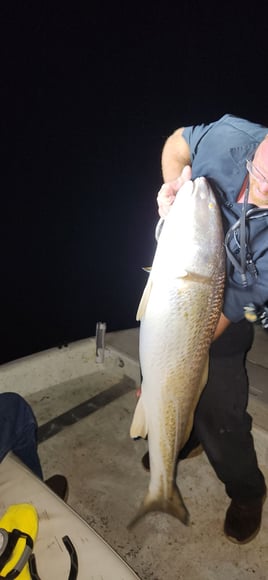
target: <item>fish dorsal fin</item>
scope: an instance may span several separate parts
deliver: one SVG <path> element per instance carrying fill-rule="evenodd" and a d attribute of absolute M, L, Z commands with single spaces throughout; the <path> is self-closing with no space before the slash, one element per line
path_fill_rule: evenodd
<path fill-rule="evenodd" d="M 152 279 L 151 274 L 148 279 L 147 283 L 144 289 L 139 305 L 136 316 L 136 321 L 140 321 L 144 314 L 148 303 L 151 291 L 152 285 Z"/>
<path fill-rule="evenodd" d="M 141 395 L 136 406 L 131 426 L 130 431 L 130 437 L 134 439 L 141 437 L 145 439 L 147 437 L 148 433 L 148 428 L 147 424 L 145 411 L 142 399 L 142 395 Z"/>

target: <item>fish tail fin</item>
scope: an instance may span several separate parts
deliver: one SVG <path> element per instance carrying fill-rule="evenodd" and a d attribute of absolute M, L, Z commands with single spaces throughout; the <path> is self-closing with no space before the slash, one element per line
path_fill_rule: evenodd
<path fill-rule="evenodd" d="M 137 513 L 127 526 L 128 529 L 132 529 L 147 513 L 154 512 L 162 512 L 167 513 L 172 516 L 177 518 L 185 525 L 189 525 L 190 518 L 189 513 L 186 507 L 184 502 L 180 491 L 176 484 L 172 488 L 172 492 L 169 498 L 162 497 L 154 497 L 149 491 L 144 500 Z"/>
<path fill-rule="evenodd" d="M 132 439 L 136 439 L 141 437 L 145 440 L 148 434 L 148 428 L 147 424 L 145 411 L 142 398 L 142 395 L 141 395 L 136 406 L 132 422 L 130 429 L 130 436 Z"/>

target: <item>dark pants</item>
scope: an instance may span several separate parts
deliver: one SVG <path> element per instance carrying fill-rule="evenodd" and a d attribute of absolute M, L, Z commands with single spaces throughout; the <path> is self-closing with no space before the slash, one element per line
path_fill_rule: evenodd
<path fill-rule="evenodd" d="M 15 393 L 0 393 L 0 463 L 10 450 L 32 471 L 40 478 L 43 478 L 40 462 L 37 451 L 37 423 L 30 405 L 19 395 Z"/>
<path fill-rule="evenodd" d="M 253 342 L 253 325 L 244 320 L 232 325 L 213 343 L 210 352 L 210 364 L 208 382 L 201 396 L 195 412 L 194 427 L 190 438 L 180 454 L 180 458 L 184 458 L 200 442 L 205 451 L 210 462 L 220 480 L 225 484 L 227 494 L 234 499 L 241 500 L 262 496 L 265 490 L 264 478 L 258 467 L 251 431 L 252 419 L 246 410 L 248 402 L 248 379 L 245 367 L 246 354 Z"/>

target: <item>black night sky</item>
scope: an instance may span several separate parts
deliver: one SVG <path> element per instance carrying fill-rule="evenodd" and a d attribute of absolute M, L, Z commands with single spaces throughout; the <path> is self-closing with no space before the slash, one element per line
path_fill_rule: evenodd
<path fill-rule="evenodd" d="M 266 3 L 225 2 L 221 4 L 194 0 L 171 2 L 145 1 L 141 3 L 115 2 L 38 2 L 2 0 L 1 5 L 1 206 L 1 285 L 2 289 L 1 342 L 1 362 L 94 335 L 97 320 L 106 321 L 108 331 L 136 326 L 135 314 L 147 276 L 140 267 L 150 265 L 154 251 L 154 228 L 157 221 L 156 194 L 161 184 L 160 157 L 163 144 L 168 135 L 179 126 L 215 120 L 227 112 L 268 125 L 267 72 L 267 55 L 268 23 Z"/>

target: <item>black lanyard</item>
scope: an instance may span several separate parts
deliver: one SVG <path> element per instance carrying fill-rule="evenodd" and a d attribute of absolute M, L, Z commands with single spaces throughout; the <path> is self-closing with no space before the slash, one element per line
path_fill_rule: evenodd
<path fill-rule="evenodd" d="M 258 276 L 258 272 L 251 255 L 248 236 L 247 235 L 246 222 L 251 219 L 255 219 L 268 216 L 268 210 L 263 210 L 258 207 L 246 210 L 248 199 L 248 188 L 247 188 L 243 205 L 241 217 L 230 227 L 225 236 L 225 247 L 227 256 L 233 267 L 240 273 L 242 285 L 245 287 L 250 285 L 247 279 L 246 272 L 250 274 L 253 284 Z M 240 262 L 235 256 L 229 246 L 231 239 L 233 235 L 240 249 Z"/>

